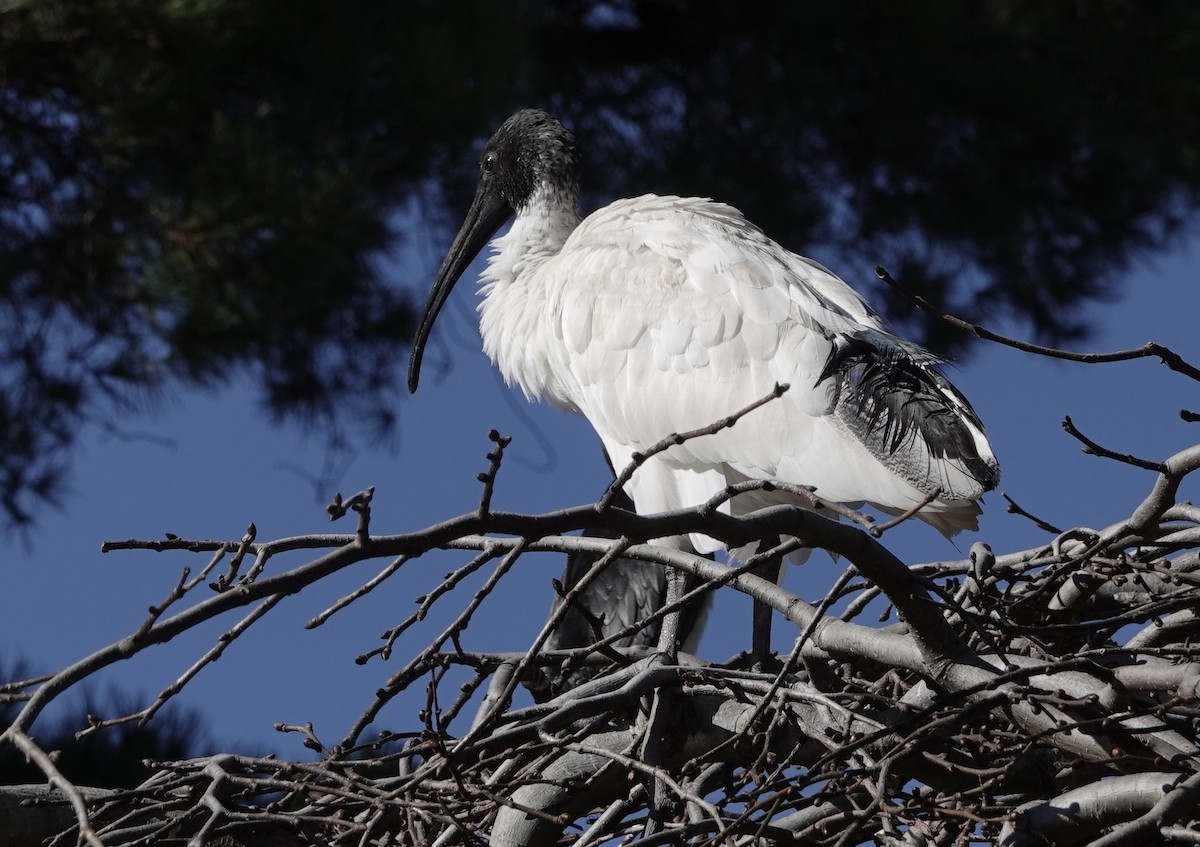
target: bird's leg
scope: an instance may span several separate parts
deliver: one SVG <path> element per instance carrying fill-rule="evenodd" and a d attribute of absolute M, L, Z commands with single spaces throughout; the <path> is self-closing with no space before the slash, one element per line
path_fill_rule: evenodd
<path fill-rule="evenodd" d="M 641 751 L 643 763 L 652 767 L 659 767 L 662 763 L 662 740 L 670 732 L 677 706 L 675 691 L 660 689 L 656 690 L 652 698 L 649 717 L 646 724 L 646 735 Z M 654 776 L 649 776 L 651 801 L 644 833 L 647 837 L 663 829 L 674 808 L 675 798 L 664 781 Z"/>
<path fill-rule="evenodd" d="M 772 607 L 758 600 L 753 600 L 751 661 L 754 667 L 765 667 L 771 656 Z M 768 558 L 751 569 L 750 573 L 778 584 L 782 565 L 782 557 L 777 555 Z M 779 545 L 779 538 L 761 540 L 757 551 L 763 552 Z"/>
<path fill-rule="evenodd" d="M 667 733 L 674 709 L 674 691 L 661 689 L 656 690 L 651 700 L 649 717 L 646 724 L 646 733 L 642 748 L 642 759 L 647 765 L 656 766 L 661 763 L 661 740 Z M 662 829 L 673 808 L 673 798 L 666 784 L 661 780 L 651 777 L 652 783 L 649 788 L 651 796 L 650 814 L 647 820 L 644 834 L 648 836 Z M 660 660 L 673 665 L 677 662 L 681 609 L 675 609 L 664 616 L 661 624 L 657 648 L 660 655 Z M 663 605 L 668 607 L 682 599 L 687 590 L 687 574 L 668 565 L 666 569 L 666 594 Z"/>

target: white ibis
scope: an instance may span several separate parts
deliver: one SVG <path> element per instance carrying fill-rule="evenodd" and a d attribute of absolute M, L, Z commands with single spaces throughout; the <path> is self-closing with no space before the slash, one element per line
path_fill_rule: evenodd
<path fill-rule="evenodd" d="M 735 209 L 708 199 L 649 195 L 616 201 L 581 220 L 579 212 L 579 158 L 574 137 L 558 120 L 541 110 L 522 110 L 505 121 L 483 149 L 476 197 L 437 275 L 412 348 L 408 382 L 415 393 L 425 342 L 452 288 L 487 240 L 512 216 L 510 231 L 491 242 L 495 252 L 482 276 L 481 329 L 484 350 L 509 382 L 527 395 L 582 414 L 591 422 L 617 469 L 668 435 L 706 426 L 767 395 L 780 382 L 791 389 L 722 432 L 685 442 L 647 460 L 633 475 L 627 489 L 642 514 L 699 505 L 735 482 L 772 479 L 811 487 L 826 501 L 870 504 L 885 513 L 900 514 L 928 500 L 917 515 L 947 535 L 977 526 L 978 498 L 997 484 L 999 469 L 980 420 L 964 398 L 940 372 L 936 356 L 892 333 L 883 319 L 844 281 L 819 264 L 782 248 Z M 738 497 L 725 506 L 736 514 L 776 503 L 796 503 L 794 496 L 777 490 Z M 690 542 L 701 553 L 718 549 L 718 542 L 697 533 Z"/>

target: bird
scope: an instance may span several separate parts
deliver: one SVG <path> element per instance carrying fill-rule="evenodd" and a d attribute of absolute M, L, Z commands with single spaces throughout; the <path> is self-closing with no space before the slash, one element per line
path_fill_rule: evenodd
<path fill-rule="evenodd" d="M 417 391 L 423 352 L 438 315 L 453 287 L 490 239 L 493 252 L 481 276 L 480 327 L 483 349 L 507 381 L 527 396 L 582 415 L 591 423 L 615 468 L 637 466 L 625 487 L 639 515 L 698 506 L 741 482 L 777 481 L 808 487 L 825 502 L 870 506 L 890 516 L 911 512 L 947 536 L 978 527 L 979 499 L 999 482 L 999 465 L 977 413 L 945 376 L 941 358 L 896 334 L 860 294 L 825 266 L 781 247 L 735 208 L 707 198 L 649 195 L 617 200 L 582 218 L 580 211 L 581 156 L 575 137 L 558 119 L 539 109 L 522 109 L 503 122 L 483 148 L 474 200 L 435 277 L 410 350 L 408 390 Z M 708 426 L 764 397 L 784 383 L 789 390 L 728 427 L 648 456 L 644 452 L 667 436 Z M 778 503 L 804 505 L 794 492 L 762 488 L 727 500 L 720 509 L 735 516 Z M 709 554 L 722 544 L 699 532 L 667 542 Z M 508 232 L 491 239 L 510 218 Z"/>

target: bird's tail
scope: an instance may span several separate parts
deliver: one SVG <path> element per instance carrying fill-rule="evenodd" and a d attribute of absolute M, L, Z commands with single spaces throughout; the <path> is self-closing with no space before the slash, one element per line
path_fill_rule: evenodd
<path fill-rule="evenodd" d="M 917 346 L 875 329 L 835 335 L 832 350 L 817 382 L 834 379 L 834 413 L 842 425 L 890 470 L 926 495 L 938 490 L 943 509 L 921 517 L 945 533 L 977 527 L 978 506 L 971 502 L 998 484 L 999 468 L 983 430 L 982 423 L 965 398 L 940 374 L 936 357 Z"/>

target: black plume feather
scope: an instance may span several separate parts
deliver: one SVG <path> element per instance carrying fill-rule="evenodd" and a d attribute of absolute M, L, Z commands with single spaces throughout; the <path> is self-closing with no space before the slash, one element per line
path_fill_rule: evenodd
<path fill-rule="evenodd" d="M 981 493 L 994 487 L 999 479 L 994 460 L 981 458 L 971 426 L 981 431 L 983 426 L 969 404 L 937 370 L 937 358 L 918 346 L 876 330 L 864 330 L 849 334 L 835 335 L 834 345 L 817 382 L 835 377 L 834 413 L 871 452 L 921 490 L 931 492 L 938 484 L 929 459 L 956 462 L 979 484 Z"/>

